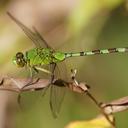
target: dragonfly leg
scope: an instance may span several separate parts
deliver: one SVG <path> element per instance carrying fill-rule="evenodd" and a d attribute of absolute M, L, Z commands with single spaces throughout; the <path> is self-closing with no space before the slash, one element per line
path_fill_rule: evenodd
<path fill-rule="evenodd" d="M 44 73 L 50 74 L 53 73 L 48 70 L 41 67 L 36 66 L 35 65 L 34 70 L 45 72 Z"/>
<path fill-rule="evenodd" d="M 50 71 L 40 67 L 36 66 L 35 68 L 37 71 L 41 71 L 47 73 L 47 74 L 51 74 L 51 79 L 50 83 L 52 84 L 54 79 L 54 73 L 56 65 L 56 64 L 51 65 L 53 66 L 51 73 Z M 49 87 L 48 85 L 45 89 L 43 94 L 41 95 L 44 96 L 46 92 Z"/>
<path fill-rule="evenodd" d="M 56 64 L 55 62 L 53 65 L 52 63 L 53 68 L 51 72 L 51 83 L 53 83 L 55 76 L 54 72 L 55 73 Z"/>
<path fill-rule="evenodd" d="M 52 77 L 52 72 L 46 69 L 38 67 L 35 68 L 41 71 L 51 75 Z M 51 81 L 53 80 L 51 80 L 49 85 L 46 87 L 45 87 L 43 92 L 42 95 L 43 97 L 46 93 L 46 92 L 49 88 L 52 82 Z"/>
<path fill-rule="evenodd" d="M 32 67 L 32 69 L 30 66 L 29 70 L 30 68 L 30 81 L 21 88 L 21 90 L 24 88 L 33 84 L 35 84 L 41 79 L 39 78 L 38 78 L 34 81 L 33 82 L 34 74 L 34 73 L 38 73 L 38 70 L 36 68 Z M 33 69 L 34 71 L 35 72 L 32 71 Z"/>
<path fill-rule="evenodd" d="M 40 80 L 40 78 L 36 78 L 36 80 L 35 81 L 33 81 L 34 77 L 35 74 L 38 74 L 39 71 L 45 72 L 45 73 L 52 74 L 49 70 L 46 70 L 46 69 L 36 66 L 28 68 L 30 69 L 30 81 L 21 88 L 22 89 L 28 86 L 35 84 Z M 34 70 L 32 71 L 32 70 Z M 36 73 L 34 74 L 34 73 Z M 34 72 L 33 72 L 34 71 Z"/>
<path fill-rule="evenodd" d="M 21 108 L 22 108 L 21 103 L 21 95 L 22 91 L 24 88 L 33 84 L 36 84 L 40 79 L 41 78 L 37 78 L 34 82 L 33 79 L 34 75 L 32 71 L 32 68 L 30 68 L 30 77 L 31 77 L 30 81 L 21 88 L 19 93 L 18 96 L 17 101 L 20 107 Z M 33 68 L 36 73 L 38 73 L 38 71 L 37 70 Z"/>

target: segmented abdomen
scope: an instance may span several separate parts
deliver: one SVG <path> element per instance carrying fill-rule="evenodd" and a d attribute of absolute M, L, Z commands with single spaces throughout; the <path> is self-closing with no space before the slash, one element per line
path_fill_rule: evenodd
<path fill-rule="evenodd" d="M 125 48 L 113 48 L 98 50 L 100 49 L 91 51 L 79 52 L 69 53 L 65 53 L 65 58 L 71 57 L 84 56 L 92 55 L 103 54 L 116 53 L 121 53 L 128 52 L 128 48 L 127 47 Z"/>

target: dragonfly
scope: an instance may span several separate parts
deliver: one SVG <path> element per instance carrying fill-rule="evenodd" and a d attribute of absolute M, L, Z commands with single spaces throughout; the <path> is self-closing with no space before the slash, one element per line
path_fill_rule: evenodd
<path fill-rule="evenodd" d="M 15 56 L 13 58 L 13 60 L 12 60 L 15 65 L 20 68 L 26 67 L 30 69 L 30 75 L 32 79 L 33 77 L 33 75 L 38 73 L 40 71 L 48 74 L 51 75 L 51 81 L 50 100 L 50 106 L 54 117 L 58 117 L 57 116 L 59 112 L 62 101 L 64 94 L 64 93 L 59 96 L 58 97 L 58 92 L 52 82 L 53 82 L 54 78 L 54 72 L 58 63 L 62 62 L 67 59 L 72 57 L 76 57 L 87 56 L 104 54 L 115 53 L 123 53 L 128 52 L 128 47 L 116 48 L 102 49 L 98 49 L 90 51 L 71 52 L 67 52 L 57 51 L 51 48 L 38 31 L 37 31 L 35 27 L 33 31 L 27 27 L 10 13 L 11 12 L 7 12 L 7 13 L 10 17 L 24 32 L 31 40 L 35 45 L 36 47 L 29 50 L 24 53 L 22 52 L 17 52 Z M 52 65 L 52 70 L 50 71 L 42 67 L 47 65 Z M 28 84 L 24 86 L 28 86 L 30 84 Z"/>

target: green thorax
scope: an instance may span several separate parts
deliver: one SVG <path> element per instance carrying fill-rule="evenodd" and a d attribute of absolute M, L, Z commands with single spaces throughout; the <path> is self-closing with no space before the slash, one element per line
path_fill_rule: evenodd
<path fill-rule="evenodd" d="M 27 62 L 30 66 L 39 65 L 46 65 L 54 63 L 57 63 L 63 61 L 65 58 L 65 53 L 59 52 L 57 52 L 51 49 L 47 48 L 35 48 L 33 49 L 32 49 L 26 52 L 26 58 Z"/>

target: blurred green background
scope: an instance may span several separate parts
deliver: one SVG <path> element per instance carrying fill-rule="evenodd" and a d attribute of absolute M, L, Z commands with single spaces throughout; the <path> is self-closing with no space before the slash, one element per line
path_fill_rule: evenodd
<path fill-rule="evenodd" d="M 33 43 L 29 40 L 18 26 L 7 16 L 6 12 L 9 11 L 27 26 L 31 29 L 34 25 L 52 48 L 66 52 L 75 51 L 85 51 L 115 47 L 128 47 L 128 0 L 53 0 L 17 0 L 3 0 L 0 4 L 0 67 L 1 75 L 8 75 L 14 77 L 25 77 L 25 70 L 19 69 L 13 65 L 11 60 L 17 51 L 25 51 L 33 47 L 34 47 Z M 41 97 L 41 92 L 30 92 L 23 94 L 22 102 L 25 106 L 21 111 L 16 102 L 16 95 L 1 92 L 0 97 L 1 106 L 0 109 L 0 116 L 4 120 L 0 120 L 0 124 L 3 128 L 5 123 L 9 128 L 13 127 L 20 128 L 62 128 L 71 122 L 77 120 L 84 120 L 96 117 L 99 113 L 97 107 L 90 100 L 87 96 L 75 93 L 68 90 L 64 99 L 59 117 L 55 120 L 52 116 L 49 105 L 49 90 L 44 97 Z M 91 92 L 97 99 L 103 102 L 108 102 L 122 97 L 127 96 L 128 84 L 128 77 L 127 64 L 128 66 L 127 52 L 122 54 L 114 54 L 94 56 L 73 58 L 65 60 L 65 64 L 68 72 L 70 72 L 70 69 L 75 68 L 78 70 L 77 77 L 78 81 L 84 81 L 91 86 Z M 128 112 L 116 113 L 116 123 L 119 128 L 128 127 Z M 65 74 L 62 69 L 62 74 Z M 5 100 L 8 102 L 3 102 Z"/>

